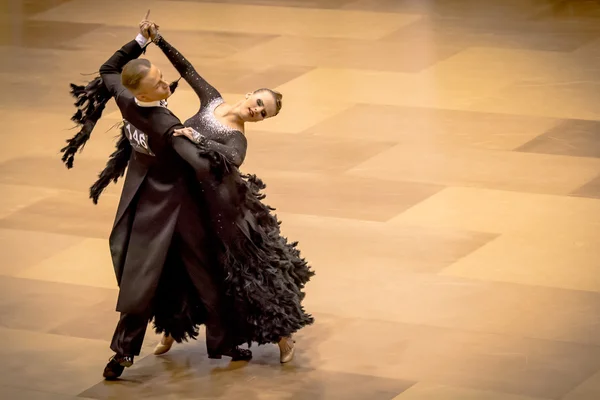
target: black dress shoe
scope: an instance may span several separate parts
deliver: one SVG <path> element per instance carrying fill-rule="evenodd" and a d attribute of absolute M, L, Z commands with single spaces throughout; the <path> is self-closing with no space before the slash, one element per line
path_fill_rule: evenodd
<path fill-rule="evenodd" d="M 211 359 L 221 359 L 222 356 L 231 357 L 233 361 L 248 361 L 252 359 L 252 352 L 246 349 L 242 349 L 238 347 L 234 347 L 234 348 L 218 353 L 209 354 L 208 357 Z"/>
<path fill-rule="evenodd" d="M 103 377 L 107 380 L 114 380 L 120 377 L 126 367 L 130 367 L 133 363 L 133 356 L 128 356 L 114 355 L 109 361 L 104 370 Z"/>

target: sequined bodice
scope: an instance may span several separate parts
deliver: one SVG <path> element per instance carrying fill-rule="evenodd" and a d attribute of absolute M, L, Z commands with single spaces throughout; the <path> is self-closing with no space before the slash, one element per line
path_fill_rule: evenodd
<path fill-rule="evenodd" d="M 229 140 L 238 135 L 243 135 L 240 131 L 224 125 L 215 117 L 215 109 L 220 105 L 224 103 L 224 101 L 220 96 L 210 101 L 207 105 L 200 108 L 199 112 L 187 120 L 184 125 L 193 128 L 204 135 L 208 139 L 214 140 L 222 144 L 226 144 Z"/>

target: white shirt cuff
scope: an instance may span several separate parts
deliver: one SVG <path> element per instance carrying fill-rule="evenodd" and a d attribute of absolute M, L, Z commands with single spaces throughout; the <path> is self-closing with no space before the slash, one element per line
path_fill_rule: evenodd
<path fill-rule="evenodd" d="M 148 43 L 149 43 L 149 39 L 146 39 L 140 32 L 136 37 L 135 39 L 138 44 L 139 44 L 141 48 L 145 48 Z"/>

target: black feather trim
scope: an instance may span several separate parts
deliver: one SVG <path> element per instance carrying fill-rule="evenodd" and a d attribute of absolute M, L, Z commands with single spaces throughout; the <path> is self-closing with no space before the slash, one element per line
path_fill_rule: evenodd
<path fill-rule="evenodd" d="M 111 181 L 115 183 L 124 175 L 127 166 L 132 153 L 132 148 L 130 143 L 125 136 L 124 127 L 123 125 L 121 128 L 121 134 L 116 146 L 116 150 L 111 155 L 103 171 L 98 176 L 98 180 L 90 187 L 90 197 L 93 201 L 96 205 L 101 194 Z"/>
<path fill-rule="evenodd" d="M 272 208 L 262 202 L 265 198 L 263 191 L 267 185 L 255 175 L 241 175 L 236 167 L 228 166 L 225 158 L 203 146 L 199 146 L 200 155 L 209 158 L 212 167 L 210 176 L 202 184 L 202 192 L 205 197 L 206 210 L 212 220 L 209 228 L 214 234 L 214 245 L 220 270 L 224 273 L 224 288 L 227 302 L 232 308 L 229 313 L 234 344 L 253 343 L 262 344 L 278 342 L 281 338 L 290 336 L 304 327 L 314 323 L 314 318 L 304 309 L 302 302 L 305 297 L 304 287 L 315 274 L 300 252 L 296 242 L 291 242 L 281 233 L 279 221 Z M 154 326 L 156 333 L 171 333 L 176 340 L 189 337 L 194 339 L 199 325 L 206 322 L 205 315 L 198 311 L 204 307 L 194 296 L 194 288 L 179 285 L 176 290 L 158 290 L 156 303 L 162 305 L 155 311 Z"/>
<path fill-rule="evenodd" d="M 69 169 L 73 167 L 74 157 L 78 151 L 82 151 L 86 143 L 89 139 L 94 128 L 101 116 L 106 104 L 111 97 L 100 76 L 98 76 L 87 85 L 85 87 L 80 85 L 70 84 L 71 90 L 71 94 L 76 100 L 74 104 L 78 109 L 70 119 L 82 128 L 77 134 L 67 141 L 67 145 L 61 149 L 61 153 L 63 153 L 62 160 Z"/>

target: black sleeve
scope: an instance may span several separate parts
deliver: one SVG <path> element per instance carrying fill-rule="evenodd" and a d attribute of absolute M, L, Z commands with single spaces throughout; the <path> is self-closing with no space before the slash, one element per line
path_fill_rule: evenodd
<path fill-rule="evenodd" d="M 188 83 L 199 97 L 200 99 L 201 105 L 206 106 L 212 99 L 221 97 L 220 93 L 204 79 L 202 78 L 188 60 L 175 48 L 171 45 L 161 36 L 158 36 L 154 41 L 163 52 L 178 72 Z"/>
<path fill-rule="evenodd" d="M 241 132 L 238 132 L 234 135 L 224 144 L 208 139 L 204 139 L 204 145 L 210 150 L 216 151 L 224 156 L 229 162 L 238 167 L 242 164 L 245 158 L 247 149 L 247 141 L 245 137 Z"/>
<path fill-rule="evenodd" d="M 138 58 L 144 51 L 137 41 L 133 40 L 125 45 L 120 49 L 100 67 L 100 74 L 105 85 L 120 107 L 124 105 L 126 100 L 130 100 L 133 96 L 121 83 L 121 72 L 125 65 L 130 61 Z"/>
<path fill-rule="evenodd" d="M 166 109 L 160 108 L 152 114 L 157 118 L 148 122 L 155 127 L 157 131 L 184 161 L 195 170 L 198 179 L 205 179 L 206 175 L 210 172 L 210 161 L 205 157 L 199 156 L 199 146 L 183 137 L 173 136 L 174 131 L 184 127 L 176 116 Z"/>
<path fill-rule="evenodd" d="M 171 143 L 174 149 L 181 158 L 194 169 L 197 177 L 201 182 L 207 177 L 210 172 L 210 161 L 208 158 L 200 156 L 197 145 L 196 145 L 184 137 L 178 136 L 179 137 L 172 136 Z"/>

